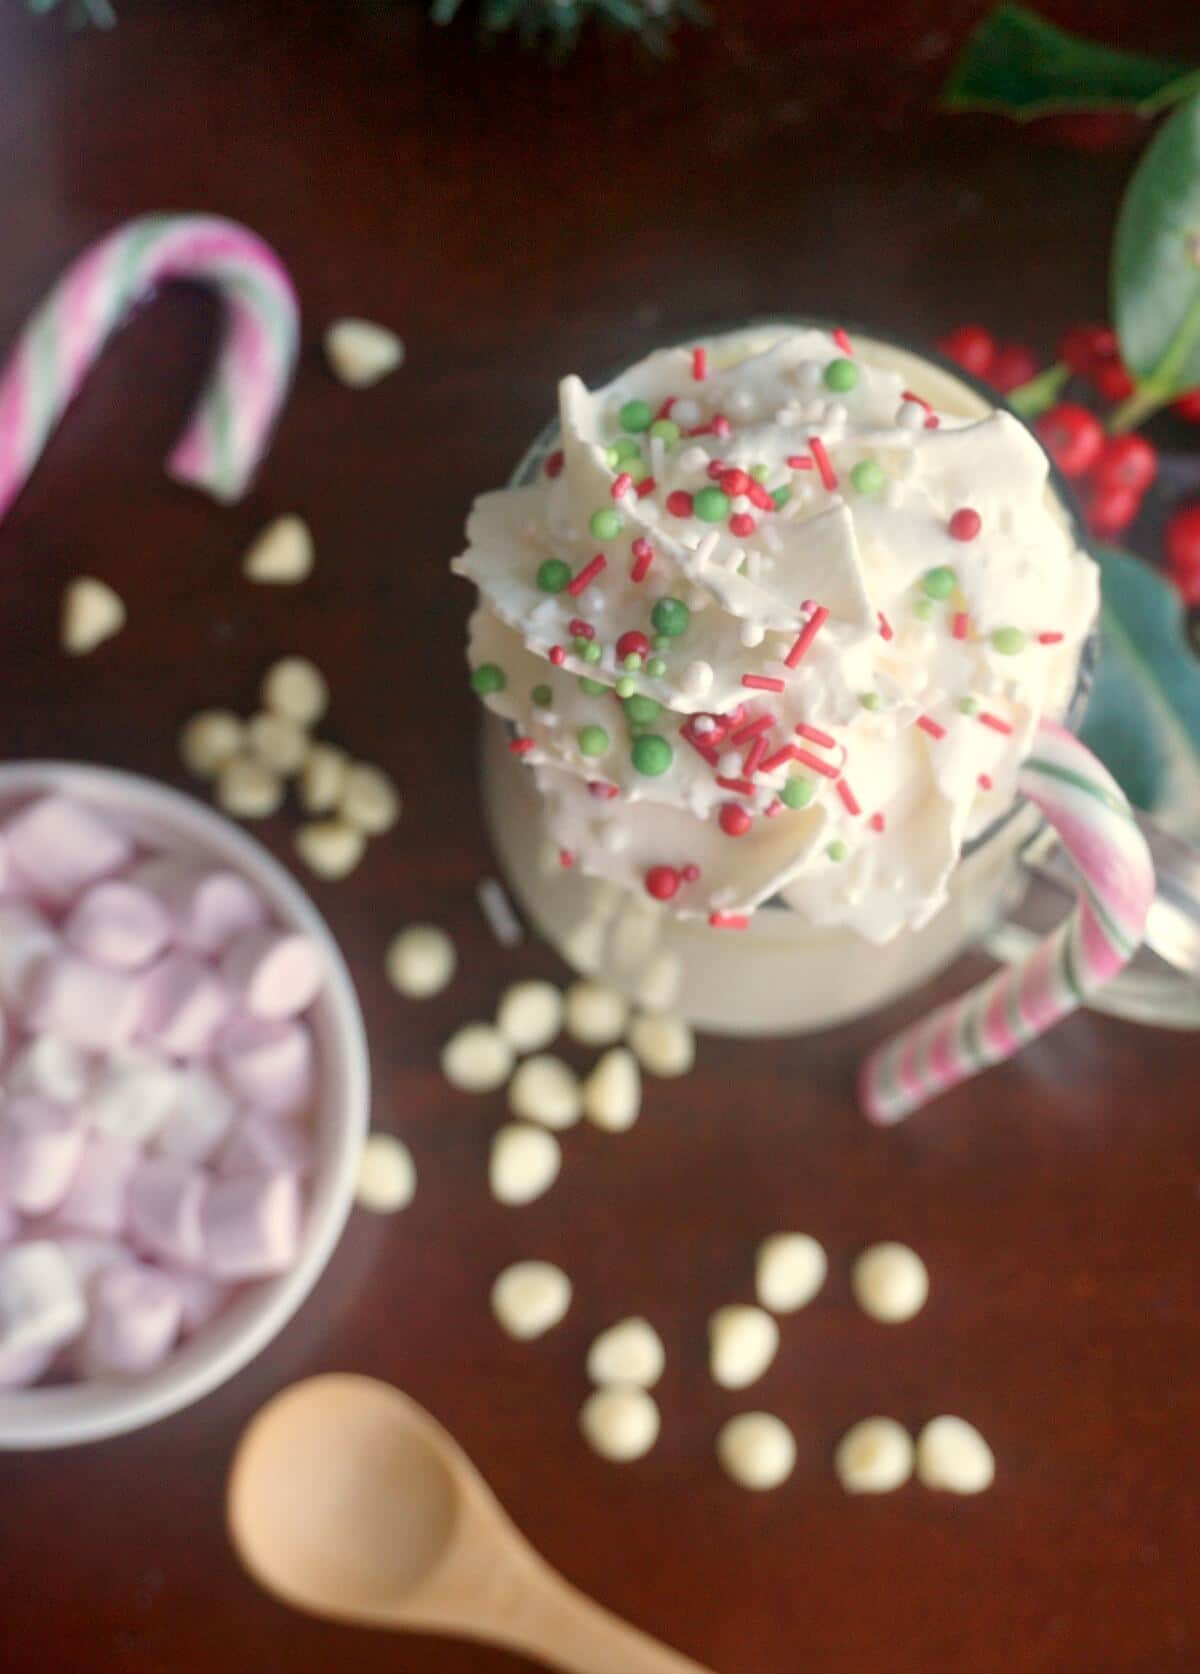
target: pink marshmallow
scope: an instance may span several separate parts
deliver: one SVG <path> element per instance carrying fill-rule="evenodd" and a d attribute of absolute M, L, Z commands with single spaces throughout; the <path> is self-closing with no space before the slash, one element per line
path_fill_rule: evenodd
<path fill-rule="evenodd" d="M 146 1373 L 165 1358 L 178 1336 L 182 1314 L 181 1298 L 169 1278 L 157 1270 L 130 1262 L 111 1266 L 97 1276 L 90 1289 L 90 1316 L 79 1347 L 79 1368 L 89 1377 L 134 1376 Z"/>
<path fill-rule="evenodd" d="M 143 968 L 163 950 L 169 939 L 172 924 L 166 908 L 152 892 L 133 883 L 112 878 L 93 885 L 78 898 L 64 925 L 64 937 L 81 955 L 97 963 L 123 970 Z"/>
<path fill-rule="evenodd" d="M 181 1302 L 181 1335 L 190 1335 L 204 1326 L 224 1308 L 232 1293 L 231 1286 L 221 1283 L 202 1271 L 166 1268 L 165 1272 L 176 1290 Z"/>
<path fill-rule="evenodd" d="M 204 1244 L 201 1228 L 201 1209 L 206 1193 L 207 1183 L 203 1172 L 167 1158 L 157 1158 L 141 1162 L 131 1175 L 126 1201 L 128 1224 L 134 1243 L 148 1254 L 185 1267 L 196 1266 L 203 1260 Z"/>
<path fill-rule="evenodd" d="M 313 1077 L 313 1045 L 309 1028 L 295 1020 L 263 1020 L 244 1015 L 233 1018 L 221 1032 L 216 1045 L 216 1063 L 225 1082 L 242 1102 L 272 1113 L 291 1113 L 301 1108 L 311 1092 Z"/>
<path fill-rule="evenodd" d="M 10 861 L 16 873 L 39 897 L 63 905 L 88 885 L 128 864 L 134 850 L 131 840 L 86 806 L 63 795 L 48 795 L 27 806 L 6 823 L 4 831 Z"/>
<path fill-rule="evenodd" d="M 237 872 L 170 857 L 160 857 L 145 863 L 133 873 L 134 881 L 154 893 L 170 915 L 178 944 L 194 952 L 209 956 L 219 955 L 235 935 L 265 923 L 269 913 L 265 902 L 252 885 Z"/>
<path fill-rule="evenodd" d="M 0 1349 L 0 1390 L 9 1390 L 28 1387 L 38 1381 L 49 1368 L 54 1358 L 55 1349 L 30 1345 L 30 1347 Z"/>
<path fill-rule="evenodd" d="M 144 1005 L 141 1022 L 141 1035 L 154 1039 L 165 1050 L 175 1056 L 189 1058 L 201 1056 L 211 1050 L 216 1034 L 231 1012 L 233 1003 L 230 994 L 208 966 L 188 953 L 174 951 L 167 954 L 144 978 Z"/>
<path fill-rule="evenodd" d="M 0 1139 L 6 1195 L 10 1206 L 28 1215 L 43 1214 L 55 1208 L 65 1197 L 81 1160 L 85 1138 L 85 1125 L 72 1113 L 32 1096 L 11 1099 L 4 1107 L 4 1123 Z"/>
<path fill-rule="evenodd" d="M 141 983 L 128 974 L 107 969 L 70 953 L 62 952 L 48 956 L 36 971 L 30 984 L 27 1023 L 34 1029 L 58 1034 L 74 1044 L 94 1050 L 111 1049 L 129 1041 L 136 1029 L 144 1007 Z"/>
<path fill-rule="evenodd" d="M 19 891 L 20 884 L 16 877 L 9 853 L 8 842 L 0 831 L 0 895 L 10 892 Z"/>
<path fill-rule="evenodd" d="M 59 945 L 59 937 L 36 908 L 26 901 L 7 900 L 0 902 L 0 1000 L 12 1007 L 24 1006 L 31 982 L 46 959 Z"/>
<path fill-rule="evenodd" d="M 299 1240 L 301 1197 L 294 1175 L 283 1173 L 270 1176 L 240 1178 L 212 1184 L 200 1209 L 206 1269 L 216 1278 L 236 1281 L 260 1278 L 283 1271 L 294 1260 Z"/>
<path fill-rule="evenodd" d="M 135 1146 L 104 1133 L 96 1132 L 87 1137 L 71 1186 L 56 1210 L 54 1221 L 63 1228 L 104 1238 L 116 1236 L 124 1226 L 127 1191 L 131 1177 L 140 1160 L 140 1152 Z"/>
<path fill-rule="evenodd" d="M 231 941 L 221 961 L 221 974 L 227 985 L 240 996 L 246 1010 L 259 1018 L 280 1019 L 298 1015 L 310 1005 L 321 989 L 324 974 L 321 957 L 315 944 L 304 934 L 268 926 L 244 932 Z"/>
<path fill-rule="evenodd" d="M 293 1120 L 247 1113 L 232 1129 L 218 1153 L 216 1171 L 223 1178 L 284 1172 L 303 1176 L 311 1169 L 313 1149 L 311 1140 L 303 1125 Z"/>

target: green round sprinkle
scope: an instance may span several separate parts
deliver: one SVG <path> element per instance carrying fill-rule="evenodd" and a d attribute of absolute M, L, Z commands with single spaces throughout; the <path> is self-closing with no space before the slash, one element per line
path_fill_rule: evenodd
<path fill-rule="evenodd" d="M 659 679 L 665 676 L 667 667 L 665 660 L 659 656 L 654 656 L 649 659 L 646 665 L 646 671 L 651 678 Z"/>
<path fill-rule="evenodd" d="M 959 700 L 958 707 L 960 713 L 967 716 L 972 716 L 978 713 L 980 708 L 979 701 L 973 697 L 969 696 L 965 696 Z"/>
<path fill-rule="evenodd" d="M 608 688 L 604 682 L 597 681 L 587 676 L 579 676 L 579 687 L 587 697 L 601 697 L 606 695 Z"/>
<path fill-rule="evenodd" d="M 649 434 L 662 440 L 667 448 L 673 447 L 680 437 L 680 427 L 676 422 L 668 418 L 656 419 L 649 427 Z"/>
<path fill-rule="evenodd" d="M 621 428 L 628 432 L 637 433 L 645 431 L 651 423 L 653 415 L 649 402 L 639 399 L 633 399 L 623 404 L 619 411 L 618 417 Z"/>
<path fill-rule="evenodd" d="M 810 803 L 814 794 L 814 782 L 801 774 L 788 779 L 779 792 L 780 798 L 787 807 L 794 810 L 801 809 Z"/>
<path fill-rule="evenodd" d="M 471 675 L 471 685 L 477 695 L 485 695 L 504 691 L 506 684 L 506 675 L 498 665 L 493 663 L 485 663 L 478 666 Z"/>
<path fill-rule="evenodd" d="M 990 643 L 997 652 L 1004 655 L 1014 655 L 1025 649 L 1026 637 L 1024 631 L 1017 627 L 1009 626 L 996 629 L 990 634 Z"/>
<path fill-rule="evenodd" d="M 787 504 L 791 497 L 791 489 L 786 485 L 772 491 L 772 496 L 776 509 L 781 509 Z"/>
<path fill-rule="evenodd" d="M 553 699 L 552 688 L 547 684 L 539 684 L 532 689 L 531 698 L 535 706 L 542 708 L 552 707 Z"/>
<path fill-rule="evenodd" d="M 626 460 L 640 457 L 640 446 L 630 435 L 618 438 L 609 451 L 610 456 L 615 456 L 611 463 L 620 464 Z"/>
<path fill-rule="evenodd" d="M 687 605 L 678 599 L 667 596 L 656 601 L 651 613 L 652 624 L 659 634 L 669 639 L 679 637 L 686 632 L 690 623 L 690 611 Z"/>
<path fill-rule="evenodd" d="M 854 389 L 859 381 L 859 370 L 853 361 L 843 358 L 832 360 L 826 367 L 824 373 L 824 383 L 829 390 L 840 393 L 845 393 Z"/>
<path fill-rule="evenodd" d="M 672 746 L 663 737 L 653 734 L 647 734 L 636 739 L 632 749 L 632 760 L 635 770 L 642 775 L 652 777 L 660 776 L 671 767 L 674 757 Z"/>
<path fill-rule="evenodd" d="M 730 505 L 729 498 L 721 489 L 714 486 L 708 486 L 698 491 L 693 498 L 693 509 L 695 516 L 709 523 L 721 522 L 728 514 Z"/>
<path fill-rule="evenodd" d="M 953 592 L 957 582 L 957 578 L 954 570 L 944 565 L 927 571 L 922 580 L 922 587 L 928 599 L 945 600 Z"/>
<path fill-rule="evenodd" d="M 920 598 L 913 604 L 913 613 L 920 621 L 929 621 L 932 615 L 934 607 L 931 600 L 924 598 Z"/>
<path fill-rule="evenodd" d="M 845 860 L 849 852 L 846 843 L 840 839 L 834 839 L 827 847 L 826 852 L 829 858 L 835 862 L 840 862 Z"/>
<path fill-rule="evenodd" d="M 660 652 L 669 648 L 670 641 L 668 636 L 664 634 L 658 634 L 653 637 L 652 644 L 654 650 Z"/>
<path fill-rule="evenodd" d="M 630 652 L 624 657 L 622 666 L 627 670 L 631 672 L 635 672 L 641 668 L 643 664 L 643 658 L 641 654 L 637 652 Z"/>
<path fill-rule="evenodd" d="M 602 654 L 601 646 L 596 641 L 587 641 L 585 648 L 581 653 L 582 659 L 589 664 L 595 664 L 600 662 Z"/>
<path fill-rule="evenodd" d="M 769 473 L 769 468 L 764 464 L 759 463 L 752 466 L 749 473 L 752 478 L 760 483 L 764 481 Z"/>
<path fill-rule="evenodd" d="M 617 679 L 615 690 L 622 700 L 631 698 L 636 692 L 636 682 L 628 674 Z"/>
<path fill-rule="evenodd" d="M 572 642 L 572 648 L 578 656 L 583 657 L 586 652 L 588 647 L 592 643 L 585 635 L 577 635 Z"/>
<path fill-rule="evenodd" d="M 662 705 L 653 698 L 639 694 L 627 697 L 624 706 L 626 716 L 633 725 L 648 725 L 654 722 L 661 712 Z"/>
<path fill-rule="evenodd" d="M 865 496 L 876 495 L 882 491 L 886 482 L 885 473 L 877 461 L 870 459 L 859 461 L 852 469 L 850 475 L 852 485 L 857 492 Z"/>
<path fill-rule="evenodd" d="M 619 512 L 610 507 L 603 507 L 592 514 L 589 523 L 590 532 L 596 540 L 607 541 L 616 538 L 621 532 L 623 525 Z"/>
<path fill-rule="evenodd" d="M 615 469 L 620 465 L 620 457 L 615 446 L 607 448 L 606 455 L 606 462 L 610 468 Z"/>
<path fill-rule="evenodd" d="M 549 558 L 540 565 L 537 572 L 537 585 L 541 590 L 550 594 L 557 594 L 564 590 L 571 579 L 571 570 L 569 565 L 561 559 Z"/>
<path fill-rule="evenodd" d="M 577 740 L 581 753 L 588 757 L 598 757 L 608 750 L 610 743 L 609 735 L 605 728 L 597 725 L 586 725 L 577 733 Z"/>
<path fill-rule="evenodd" d="M 882 705 L 882 700 L 880 694 L 874 691 L 867 691 L 860 695 L 860 703 L 863 708 L 869 711 L 878 711 Z"/>

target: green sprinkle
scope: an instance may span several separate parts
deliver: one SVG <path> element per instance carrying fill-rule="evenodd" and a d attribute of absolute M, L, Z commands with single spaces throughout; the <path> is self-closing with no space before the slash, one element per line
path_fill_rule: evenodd
<path fill-rule="evenodd" d="M 772 496 L 776 509 L 782 509 L 790 500 L 792 491 L 789 486 L 784 485 L 772 492 Z"/>
<path fill-rule="evenodd" d="M 852 469 L 850 475 L 852 485 L 857 492 L 865 496 L 878 495 L 884 488 L 886 481 L 885 473 L 877 461 L 870 459 L 859 461 Z"/>
<path fill-rule="evenodd" d="M 610 463 L 619 464 L 629 459 L 640 458 L 640 448 L 638 443 L 630 436 L 619 437 L 609 451 L 610 457 Z"/>
<path fill-rule="evenodd" d="M 571 570 L 569 565 L 561 559 L 549 558 L 540 565 L 537 574 L 537 586 L 543 591 L 550 594 L 557 594 L 563 591 L 571 579 Z"/>
<path fill-rule="evenodd" d="M 826 853 L 833 862 L 841 862 L 845 860 L 849 852 L 846 843 L 840 839 L 835 839 L 827 846 Z"/>
<path fill-rule="evenodd" d="M 832 361 L 826 366 L 824 373 L 824 383 L 829 390 L 840 393 L 845 393 L 854 389 L 859 381 L 859 369 L 852 360 L 840 358 Z"/>
<path fill-rule="evenodd" d="M 623 659 L 622 667 L 631 672 L 635 672 L 641 668 L 643 664 L 643 658 L 641 654 L 637 652 L 630 652 Z"/>
<path fill-rule="evenodd" d="M 580 654 L 583 660 L 590 664 L 595 664 L 600 662 L 602 655 L 602 650 L 599 644 L 593 640 L 585 642 L 585 648 Z"/>
<path fill-rule="evenodd" d="M 478 666 L 471 675 L 471 685 L 477 695 L 485 695 L 503 691 L 506 686 L 506 675 L 498 665 L 493 663 L 485 663 Z"/>
<path fill-rule="evenodd" d="M 607 694 L 608 688 L 605 683 L 586 676 L 579 676 L 579 687 L 584 694 L 590 697 L 601 697 Z"/>
<path fill-rule="evenodd" d="M 660 438 L 668 449 L 674 446 L 681 434 L 679 425 L 674 421 L 668 418 L 656 419 L 649 427 L 649 436 Z"/>
<path fill-rule="evenodd" d="M 746 576 L 748 573 L 748 561 L 744 558 L 738 565 L 737 573 L 741 576 Z"/>
<path fill-rule="evenodd" d="M 627 697 L 624 706 L 626 716 L 633 725 L 649 725 L 657 719 L 661 712 L 661 704 L 649 696 L 639 694 Z"/>
<path fill-rule="evenodd" d="M 618 696 L 623 700 L 631 698 L 636 692 L 636 682 L 628 674 L 617 679 L 615 688 Z"/>
<path fill-rule="evenodd" d="M 609 733 L 600 725 L 586 725 L 577 733 L 577 740 L 581 753 L 588 757 L 597 757 L 605 753 L 610 745 Z"/>
<path fill-rule="evenodd" d="M 596 540 L 606 541 L 614 539 L 622 532 L 623 524 L 619 513 L 611 507 L 603 507 L 592 514 L 589 523 L 590 532 Z"/>
<path fill-rule="evenodd" d="M 787 807 L 794 810 L 802 809 L 810 803 L 814 794 L 814 784 L 811 779 L 801 775 L 790 777 L 780 790 L 780 798 Z"/>
<path fill-rule="evenodd" d="M 573 639 L 572 644 L 573 649 L 578 656 L 582 657 L 586 653 L 588 646 L 592 643 L 585 635 L 578 635 Z"/>
<path fill-rule="evenodd" d="M 760 463 L 752 466 L 749 473 L 752 478 L 760 483 L 764 481 L 769 473 L 769 468 L 764 464 Z"/>
<path fill-rule="evenodd" d="M 958 711 L 965 716 L 974 716 L 979 712 L 980 704 L 978 700 L 971 696 L 965 696 L 958 701 Z"/>
<path fill-rule="evenodd" d="M 635 770 L 644 776 L 659 777 L 671 767 L 674 757 L 672 746 L 663 737 L 653 734 L 647 734 L 636 739 L 632 749 L 632 760 Z"/>
<path fill-rule="evenodd" d="M 619 411 L 618 418 L 623 430 L 637 434 L 643 432 L 650 426 L 653 416 L 651 407 L 645 400 L 634 399 L 623 404 Z"/>
<path fill-rule="evenodd" d="M 542 708 L 548 708 L 552 706 L 553 700 L 552 688 L 547 684 L 539 684 L 532 689 L 531 698 L 535 706 Z"/>
<path fill-rule="evenodd" d="M 920 598 L 913 604 L 913 613 L 920 621 L 928 621 L 932 616 L 934 607 L 931 600 L 924 598 Z"/>
<path fill-rule="evenodd" d="M 866 710 L 874 712 L 879 710 L 883 704 L 880 694 L 874 691 L 867 691 L 860 695 L 860 704 Z"/>
<path fill-rule="evenodd" d="M 1004 655 L 1014 655 L 1022 651 L 1026 645 L 1026 634 L 1018 627 L 1009 626 L 996 629 L 990 634 L 990 643 L 997 652 Z"/>
<path fill-rule="evenodd" d="M 928 599 L 945 600 L 953 592 L 958 580 L 954 570 L 944 565 L 927 571 L 922 580 L 922 587 Z"/>
<path fill-rule="evenodd" d="M 606 462 L 610 468 L 615 469 L 620 465 L 620 456 L 615 446 L 607 448 L 606 455 Z"/>
<path fill-rule="evenodd" d="M 665 676 L 667 667 L 665 660 L 660 656 L 654 656 L 649 659 L 646 665 L 646 671 L 651 678 L 659 679 Z"/>
<path fill-rule="evenodd" d="M 690 624 L 690 611 L 687 605 L 678 599 L 668 596 L 660 599 L 656 602 L 651 613 L 652 624 L 659 634 L 669 639 L 682 636 L 687 630 Z"/>
<path fill-rule="evenodd" d="M 699 490 L 695 495 L 693 501 L 693 509 L 695 516 L 709 523 L 721 522 L 727 516 L 730 506 L 729 498 L 719 487 L 709 486 Z"/>
<path fill-rule="evenodd" d="M 668 636 L 663 634 L 658 634 L 653 637 L 652 643 L 653 649 L 660 652 L 669 648 L 670 641 Z"/>

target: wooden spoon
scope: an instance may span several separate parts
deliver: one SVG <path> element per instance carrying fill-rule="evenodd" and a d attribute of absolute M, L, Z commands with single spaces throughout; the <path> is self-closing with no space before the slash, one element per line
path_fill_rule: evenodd
<path fill-rule="evenodd" d="M 389 1384 L 362 1376 L 334 1374 L 314 1378 L 285 1389 L 256 1415 L 239 1442 L 228 1483 L 227 1514 L 234 1547 L 254 1579 L 284 1602 L 313 1614 L 370 1626 L 431 1632 L 502 1644 L 571 1674 L 711 1674 L 615 1617 L 570 1586 L 525 1542 L 464 1452 L 427 1412 Z"/>

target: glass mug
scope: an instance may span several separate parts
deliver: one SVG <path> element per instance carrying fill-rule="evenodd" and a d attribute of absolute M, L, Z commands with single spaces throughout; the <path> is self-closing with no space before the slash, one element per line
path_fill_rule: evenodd
<path fill-rule="evenodd" d="M 736 933 L 672 915 L 644 897 L 562 866 L 543 825 L 541 801 L 530 772 L 508 748 L 509 728 L 498 717 L 484 716 L 482 771 L 485 817 L 504 878 L 528 919 L 575 970 L 601 978 L 647 1008 L 673 1011 L 700 1029 L 729 1034 L 783 1034 L 816 1031 L 873 1011 L 926 981 L 978 941 L 1004 960 L 1020 959 L 1037 938 L 1012 916 L 1030 891 L 1034 872 L 1055 842 L 1037 807 L 1019 798 L 986 830 L 965 845 L 942 906 L 923 928 L 903 930 L 881 947 L 849 929 L 815 927 L 780 900 L 767 903 Z M 1108 1012 L 1183 1027 L 1200 1027 L 1200 987 L 1143 956 L 1104 991 L 1099 1001 Z M 854 330 L 856 351 L 866 362 L 894 369 L 938 409 L 967 418 L 984 418 L 995 407 L 985 390 L 943 363 Z M 1098 646 L 1095 632 L 1085 647 L 1072 694 L 1065 694 L 1059 718 L 1073 731 L 1085 711 Z M 513 474 L 511 487 L 534 481 L 559 435 L 554 421 L 540 435 Z M 1086 547 L 1062 479 L 1052 466 L 1048 492 L 1052 509 Z M 820 321 L 770 319 L 734 330 L 825 324 Z"/>

